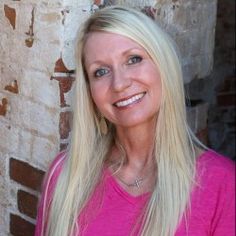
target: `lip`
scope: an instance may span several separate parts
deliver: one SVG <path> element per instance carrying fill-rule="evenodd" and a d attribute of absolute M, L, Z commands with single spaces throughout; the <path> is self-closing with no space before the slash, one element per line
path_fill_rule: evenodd
<path fill-rule="evenodd" d="M 137 103 L 145 96 L 146 92 L 140 92 L 142 93 L 137 93 L 127 97 L 120 99 L 113 103 L 114 106 L 118 108 L 125 108 L 132 105 Z"/>

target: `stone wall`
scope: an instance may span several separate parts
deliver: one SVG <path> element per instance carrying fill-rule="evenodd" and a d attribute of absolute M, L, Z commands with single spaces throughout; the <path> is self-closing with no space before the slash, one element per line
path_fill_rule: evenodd
<path fill-rule="evenodd" d="M 145 0 L 125 0 L 101 1 L 73 0 L 2 0 L 0 6 L 0 136 L 0 235 L 33 235 L 37 206 L 37 202 L 44 173 L 56 153 L 67 145 L 69 139 L 71 112 L 71 106 L 70 92 L 74 79 L 74 38 L 79 25 L 94 11 L 107 5 L 114 4 L 123 4 L 138 8 L 153 18 L 169 32 L 178 44 L 183 58 L 183 66 L 186 83 L 195 78 L 207 76 L 211 70 L 213 61 L 214 36 L 216 8 L 216 0 Z M 195 132 L 205 139 L 204 131 L 206 124 L 206 105 L 191 108 L 190 122 Z"/>
<path fill-rule="evenodd" d="M 235 0 L 218 0 L 218 4 L 215 47 L 214 58 L 214 65 L 212 73 L 204 79 L 196 79 L 191 81 L 186 87 L 191 99 L 201 101 L 209 104 L 208 121 L 208 143 L 211 148 L 235 160 L 236 160 L 236 152 L 235 148 L 236 140 L 235 136 L 236 128 L 235 122 L 236 118 L 235 109 L 236 105 L 235 100 L 236 93 L 235 62 Z"/>

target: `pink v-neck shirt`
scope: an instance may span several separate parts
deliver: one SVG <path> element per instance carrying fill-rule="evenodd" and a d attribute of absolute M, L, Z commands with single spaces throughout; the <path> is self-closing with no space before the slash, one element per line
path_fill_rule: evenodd
<path fill-rule="evenodd" d="M 175 236 L 235 236 L 235 167 L 234 162 L 212 151 L 206 151 L 197 159 L 197 184 L 193 189 L 191 196 L 191 209 L 190 216 L 188 212 L 187 229 L 185 220 L 182 220 L 176 231 Z M 102 183 L 97 186 L 87 205 L 78 218 L 77 222 L 80 228 L 80 234 L 75 232 L 75 236 L 128 236 L 135 231 L 134 235 L 139 235 L 139 220 L 143 210 L 149 199 L 150 194 L 144 194 L 140 196 L 132 196 L 119 185 L 109 171 L 105 170 Z M 43 236 L 43 218 L 47 216 L 47 211 L 49 208 L 54 187 L 61 170 L 65 158 L 65 154 L 61 153 L 56 158 L 52 164 L 45 182 L 43 192 L 39 206 L 38 213 L 35 236 Z"/>

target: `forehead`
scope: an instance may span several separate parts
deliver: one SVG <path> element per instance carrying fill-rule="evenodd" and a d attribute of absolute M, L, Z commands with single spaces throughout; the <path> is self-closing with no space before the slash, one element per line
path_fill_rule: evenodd
<path fill-rule="evenodd" d="M 91 32 L 93 33 L 89 33 L 84 46 L 84 58 L 87 60 L 90 56 L 94 57 L 103 55 L 105 53 L 112 53 L 121 52 L 131 49 L 135 48 L 133 49 L 145 50 L 143 47 L 133 40 L 127 37 L 118 34 L 106 32 Z"/>

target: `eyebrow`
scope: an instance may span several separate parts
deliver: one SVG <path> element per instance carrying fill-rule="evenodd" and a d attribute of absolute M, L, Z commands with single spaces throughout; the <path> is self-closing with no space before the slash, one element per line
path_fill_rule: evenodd
<path fill-rule="evenodd" d="M 141 48 L 134 47 L 129 49 L 128 49 L 122 52 L 121 55 L 124 56 L 130 52 L 134 50 L 139 50 L 140 51 L 143 49 Z M 104 64 L 104 62 L 99 59 L 97 60 L 92 62 L 89 66 L 90 67 L 95 64 L 99 64 L 97 65 L 101 64 Z M 84 58 L 84 62 L 86 62 L 86 58 Z M 146 53 L 147 53 L 144 49 L 142 50 Z"/>
<path fill-rule="evenodd" d="M 143 48 L 141 48 L 133 47 L 133 48 L 125 50 L 122 54 L 123 55 L 127 54 L 131 51 L 136 50 L 140 50 L 138 51 L 142 50 L 146 52 Z"/>

